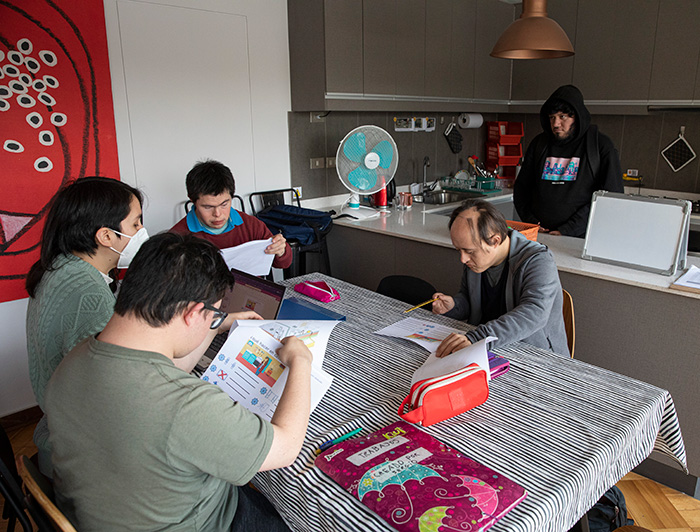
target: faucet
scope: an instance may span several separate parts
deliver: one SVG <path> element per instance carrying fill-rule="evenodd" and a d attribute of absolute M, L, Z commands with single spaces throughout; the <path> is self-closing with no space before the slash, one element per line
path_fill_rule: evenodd
<path fill-rule="evenodd" d="M 427 184 L 427 168 L 431 165 L 429 156 L 425 156 L 423 162 L 423 185 L 422 192 L 424 196 L 428 191 Z"/>

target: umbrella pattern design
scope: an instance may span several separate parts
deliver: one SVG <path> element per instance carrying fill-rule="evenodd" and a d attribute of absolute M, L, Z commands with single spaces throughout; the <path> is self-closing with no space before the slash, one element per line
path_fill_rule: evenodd
<path fill-rule="evenodd" d="M 386 462 L 373 467 L 366 472 L 360 480 L 358 488 L 358 497 L 360 501 L 369 493 L 375 491 L 379 491 L 379 498 L 383 498 L 385 495 L 383 491 L 387 486 L 394 485 L 399 486 L 402 491 L 405 495 L 409 506 L 409 511 L 401 507 L 395 508 L 392 512 L 392 518 L 396 523 L 401 524 L 408 522 L 413 516 L 413 504 L 411 498 L 405 488 L 405 483 L 412 480 L 416 481 L 422 485 L 425 478 L 436 477 L 448 481 L 432 469 L 426 466 L 418 464 L 412 464 L 407 467 L 402 467 L 394 474 L 384 480 L 376 480 L 378 470 L 385 470 L 387 466 Z"/>

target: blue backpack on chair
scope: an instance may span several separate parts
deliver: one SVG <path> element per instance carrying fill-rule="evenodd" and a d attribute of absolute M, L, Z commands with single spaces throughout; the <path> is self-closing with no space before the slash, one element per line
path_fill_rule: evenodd
<path fill-rule="evenodd" d="M 304 247 L 320 240 L 322 236 L 328 233 L 332 227 L 331 213 L 290 205 L 272 205 L 261 211 L 257 216 L 260 220 L 264 222 L 273 234 L 281 232 L 287 240 L 296 240 Z"/>

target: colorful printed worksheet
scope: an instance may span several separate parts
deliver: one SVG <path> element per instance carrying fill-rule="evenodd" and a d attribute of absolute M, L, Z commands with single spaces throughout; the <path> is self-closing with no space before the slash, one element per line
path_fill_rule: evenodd
<path fill-rule="evenodd" d="M 324 326 L 314 327 L 315 322 L 289 322 L 251 321 L 254 325 L 233 327 L 225 343 L 201 378 L 222 388 L 233 400 L 238 402 L 252 412 L 269 421 L 273 415 L 283 391 L 289 370 L 277 359 L 276 352 L 282 345 L 279 339 L 292 335 L 300 337 L 314 354 L 311 376 L 311 411 L 315 408 L 331 385 L 333 377 L 322 369 L 323 356 L 316 357 L 314 351 L 321 353 L 325 352 L 325 346 L 320 350 L 319 328 L 323 328 L 326 343 L 335 322 L 324 322 Z"/>
<path fill-rule="evenodd" d="M 456 333 L 463 334 L 463 331 L 453 328 L 445 326 L 435 322 L 421 320 L 414 318 L 406 318 L 375 332 L 375 334 L 399 338 L 404 338 L 413 341 L 433 354 L 441 342 L 451 333 Z"/>

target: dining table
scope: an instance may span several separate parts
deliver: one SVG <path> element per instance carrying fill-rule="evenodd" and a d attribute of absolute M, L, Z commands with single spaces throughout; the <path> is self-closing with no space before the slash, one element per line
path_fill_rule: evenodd
<path fill-rule="evenodd" d="M 491 527 L 494 532 L 565 532 L 578 522 L 606 491 L 657 449 L 687 472 L 684 444 L 671 394 L 656 386 L 521 342 L 490 349 L 509 361 L 509 371 L 491 380 L 487 402 L 457 416 L 421 429 L 450 447 L 520 484 L 527 492 L 526 498 Z M 429 355 L 427 350 L 408 340 L 378 335 L 374 332 L 409 317 L 437 323 L 466 332 L 473 326 L 420 309 L 404 314 L 411 305 L 317 272 L 282 281 L 289 295 L 312 302 L 345 317 L 334 328 L 327 345 L 323 368 L 334 377 L 331 387 L 311 414 L 303 448 L 291 467 L 257 473 L 252 483 L 269 499 L 292 530 L 314 532 L 393 530 L 390 526 L 332 480 L 314 464 L 320 444 L 359 428 L 366 435 L 399 420 L 398 409 L 411 388 L 411 377 Z M 338 300 L 322 304 L 292 290 L 298 282 L 325 280 L 340 296 Z"/>

